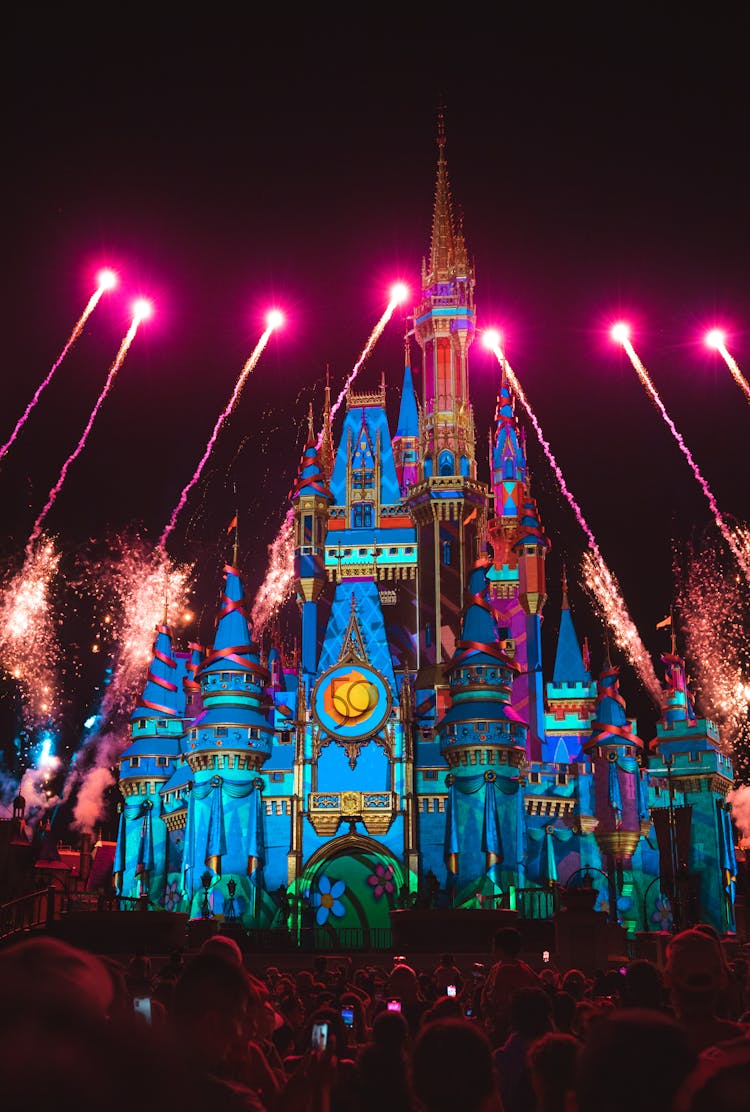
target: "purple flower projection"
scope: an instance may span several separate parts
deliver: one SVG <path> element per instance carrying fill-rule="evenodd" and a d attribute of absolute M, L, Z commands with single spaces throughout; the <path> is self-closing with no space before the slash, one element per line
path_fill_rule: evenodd
<path fill-rule="evenodd" d="M 316 922 L 318 926 L 323 926 L 331 915 L 341 919 L 345 914 L 345 908 L 340 899 L 346 888 L 345 882 L 341 880 L 331 881 L 326 875 L 322 875 L 318 882 L 318 891 L 312 893 L 311 902 L 316 911 Z"/>
<path fill-rule="evenodd" d="M 393 881 L 393 868 L 390 864 L 386 866 L 382 862 L 378 862 L 375 867 L 375 871 L 367 878 L 367 882 L 372 888 L 373 896 L 375 900 L 381 899 L 384 894 L 392 895 L 395 890 L 395 885 Z"/>

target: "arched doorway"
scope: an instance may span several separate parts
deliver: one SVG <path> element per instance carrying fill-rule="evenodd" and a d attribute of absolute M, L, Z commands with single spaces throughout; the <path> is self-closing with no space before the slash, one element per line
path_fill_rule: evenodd
<path fill-rule="evenodd" d="M 301 890 L 309 909 L 309 924 L 315 930 L 317 948 L 326 943 L 332 947 L 351 948 L 376 948 L 390 928 L 390 913 L 397 905 L 397 899 L 405 880 L 401 864 L 387 848 L 370 838 L 350 833 L 332 840 L 313 854 L 303 871 Z"/>

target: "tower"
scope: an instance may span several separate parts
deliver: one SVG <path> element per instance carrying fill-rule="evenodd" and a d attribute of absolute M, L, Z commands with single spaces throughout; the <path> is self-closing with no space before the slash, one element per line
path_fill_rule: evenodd
<path fill-rule="evenodd" d="M 325 540 L 332 495 L 322 470 L 315 439 L 311 404 L 308 420 L 308 438 L 298 470 L 297 477 L 290 496 L 293 506 L 295 533 L 294 565 L 295 587 L 302 614 L 302 670 L 309 675 L 316 670 L 318 647 L 318 624 L 317 603 L 326 580 L 325 557 Z"/>
<path fill-rule="evenodd" d="M 659 851 L 662 892 L 669 897 L 676 925 L 680 928 L 700 916 L 722 933 L 735 930 L 734 889 L 736 871 L 730 806 L 726 799 L 733 782 L 732 761 L 721 749 L 718 729 L 712 721 L 697 716 L 686 676 L 684 663 L 672 644 L 672 651 L 661 656 L 665 671 L 663 714 L 653 741 L 648 765 L 651 784 L 651 810 Z"/>
<path fill-rule="evenodd" d="M 189 910 L 201 893 L 200 873 L 207 868 L 214 889 L 221 877 L 233 879 L 237 886 L 237 912 L 245 919 L 256 916 L 261 907 L 265 848 L 262 769 L 272 750 L 273 731 L 264 708 L 264 688 L 269 676 L 261 664 L 257 645 L 253 642 L 244 605 L 244 591 L 239 571 L 235 565 L 225 566 L 225 582 L 212 650 L 197 671 L 204 710 L 187 731 L 183 742 L 185 755 L 195 781 L 189 796 L 182 875 Z M 214 893 L 213 911 L 220 910 L 219 895 Z"/>
<path fill-rule="evenodd" d="M 410 363 L 409 343 L 407 336 L 406 343 L 404 379 L 396 433 L 393 439 L 393 454 L 401 495 L 405 497 L 409 489 L 419 480 L 419 419 Z"/>
<path fill-rule="evenodd" d="M 172 633 L 165 621 L 157 627 L 151 663 L 142 695 L 131 716 L 131 742 L 121 756 L 119 786 L 123 798 L 113 870 L 116 886 L 122 896 L 144 896 L 153 901 L 161 899 L 164 890 L 167 856 L 167 829 L 162 820 L 160 790 L 171 777 L 179 758 L 185 700 L 180 667 L 173 652 Z"/>
<path fill-rule="evenodd" d="M 545 742 L 542 759 L 559 764 L 570 764 L 581 759 L 583 742 L 588 740 L 594 712 L 596 687 L 583 657 L 573 621 L 568 598 L 567 576 L 563 570 L 561 616 L 552 679 L 546 686 L 547 711 L 545 721 Z"/>
<path fill-rule="evenodd" d="M 414 313 L 414 332 L 423 355 L 420 481 L 410 488 L 407 498 L 410 511 L 419 531 L 420 563 L 419 609 L 421 634 L 420 657 L 422 665 L 438 666 L 452 655 L 459 632 L 461 601 L 467 574 L 478 554 L 486 523 L 487 488 L 476 479 L 475 430 L 469 395 L 469 351 L 475 332 L 474 277 L 461 228 L 455 222 L 445 154 L 445 131 L 442 116 L 439 121 L 437 176 L 429 263 L 422 263 L 422 300 Z"/>
<path fill-rule="evenodd" d="M 451 706 L 435 728 L 442 754 L 449 766 L 444 849 L 448 884 L 455 902 L 460 903 L 482 891 L 491 895 L 518 886 L 523 870 L 523 837 L 524 827 L 522 766 L 525 761 L 526 726 L 511 706 L 511 687 L 520 666 L 504 651 L 504 638 L 499 633 L 487 596 L 488 557 L 478 561 L 471 573 L 461 639 L 457 642 L 453 658 L 446 666 L 450 684 Z"/>

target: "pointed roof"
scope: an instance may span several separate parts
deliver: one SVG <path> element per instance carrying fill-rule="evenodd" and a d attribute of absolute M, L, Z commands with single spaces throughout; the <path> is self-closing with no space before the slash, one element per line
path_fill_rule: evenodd
<path fill-rule="evenodd" d="M 323 421 L 320 439 L 319 460 L 326 481 L 330 479 L 334 461 L 334 449 L 332 429 L 331 411 L 330 376 L 328 364 L 326 370 L 326 382 L 323 413 Z"/>
<path fill-rule="evenodd" d="M 643 743 L 633 732 L 627 717 L 625 700 L 619 692 L 619 667 L 611 665 L 609 661 L 609 654 L 607 648 L 607 659 L 597 682 L 597 689 L 595 718 L 592 724 L 592 734 L 585 748 L 598 744 L 609 742 L 621 745 L 628 744 L 641 748 Z"/>
<path fill-rule="evenodd" d="M 212 651 L 198 669 L 198 679 L 214 671 L 248 671 L 265 676 L 265 670 L 261 667 L 258 647 L 252 639 L 249 619 L 244 608 L 244 590 L 239 570 L 231 565 L 225 565 L 225 583 Z"/>
<path fill-rule="evenodd" d="M 585 666 L 569 606 L 567 590 L 567 576 L 563 568 L 562 593 L 562 608 L 553 675 L 553 684 L 572 683 L 590 684 L 592 678 Z"/>
<path fill-rule="evenodd" d="M 153 653 L 151 663 L 142 695 L 131 716 L 131 721 L 138 718 L 169 717 L 174 718 L 180 716 L 182 703 L 178 685 L 175 681 L 177 665 L 174 655 L 171 629 L 165 624 L 161 624 L 157 629 L 157 635 L 153 645 Z"/>
<path fill-rule="evenodd" d="M 348 654 L 354 654 L 367 661 L 387 680 L 395 701 L 397 692 L 396 678 L 377 585 L 370 579 L 362 580 L 348 580 L 337 584 L 318 664 L 318 674 L 321 674 Z"/>
<path fill-rule="evenodd" d="M 672 726 L 679 722 L 683 722 L 689 726 L 695 725 L 697 720 L 693 697 L 688 684 L 684 660 L 674 652 L 663 654 L 660 658 L 665 667 L 664 701 L 661 720 L 663 724 Z"/>
<path fill-rule="evenodd" d="M 308 417 L 308 438 L 298 468 L 297 476 L 289 496 L 291 501 L 303 495 L 318 495 L 329 500 L 333 497 L 327 484 L 325 475 L 322 468 L 313 427 L 313 415 L 311 402 Z"/>
<path fill-rule="evenodd" d="M 493 475 L 495 484 L 499 485 L 503 480 L 527 481 L 527 466 L 525 447 L 516 416 L 514 402 L 505 374 L 502 373 L 495 414 L 495 429 L 492 453 Z"/>
<path fill-rule="evenodd" d="M 395 437 L 410 437 L 417 438 L 419 434 L 419 424 L 418 413 L 411 368 L 408 361 L 405 366 L 402 393 L 396 432 Z"/>
<path fill-rule="evenodd" d="M 529 545 L 533 544 L 548 551 L 551 546 L 549 540 L 543 531 L 539 517 L 537 506 L 535 501 L 527 491 L 525 499 L 519 513 L 520 520 L 517 535 L 513 545 L 514 550 L 523 545 Z"/>

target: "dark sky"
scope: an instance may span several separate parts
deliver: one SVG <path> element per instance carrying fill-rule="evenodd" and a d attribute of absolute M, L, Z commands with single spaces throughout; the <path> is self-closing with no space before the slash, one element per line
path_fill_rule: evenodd
<path fill-rule="evenodd" d="M 121 293 L 103 302 L 0 471 L 6 559 L 20 550 L 67 453 L 76 443 L 127 323 L 131 295 L 149 294 L 158 313 L 143 329 L 47 524 L 68 549 L 137 521 L 155 540 L 189 477 L 273 303 L 287 312 L 288 327 L 272 339 L 171 541 L 175 557 L 203 555 L 202 576 L 213 609 L 226 524 L 239 504 L 248 587 L 258 585 L 298 459 L 309 399 L 319 405 L 327 362 L 337 388 L 355 362 L 396 278 L 407 280 L 417 296 L 421 259 L 428 249 L 436 160 L 436 106 L 445 102 L 450 180 L 476 267 L 478 323 L 503 327 L 510 359 L 650 649 L 667 647 L 653 628 L 671 603 L 673 547 L 710 523 L 706 501 L 626 359 L 607 339 L 607 327 L 621 315 L 633 321 L 635 346 L 727 515 L 748 516 L 745 454 L 750 412 L 725 365 L 699 343 L 706 326 L 726 321 L 733 355 L 750 371 L 750 335 L 746 28 L 727 6 L 671 17 L 631 5 L 608 5 L 551 20 L 543 13 L 482 16 L 478 8 L 405 17 L 397 5 L 363 9 L 361 28 L 321 6 L 318 18 L 230 13 L 224 5 L 160 10 L 136 5 L 52 13 L 37 4 L 18 16 L 5 54 L 14 60 L 6 154 L 3 426 L 9 430 L 60 349 L 89 294 L 98 265 L 113 264 L 122 276 Z M 532 440 L 529 448 L 539 509 L 551 538 L 549 627 L 557 627 L 559 567 L 575 568 L 583 538 Z M 477 344 L 473 351 L 472 386 L 482 465 L 498 366 Z M 365 387 L 386 371 L 397 409 L 404 326 L 394 319 L 358 382 Z M 600 638 L 583 594 L 572 588 L 578 630 Z M 625 693 L 636 712 L 644 702 L 633 679 Z"/>

